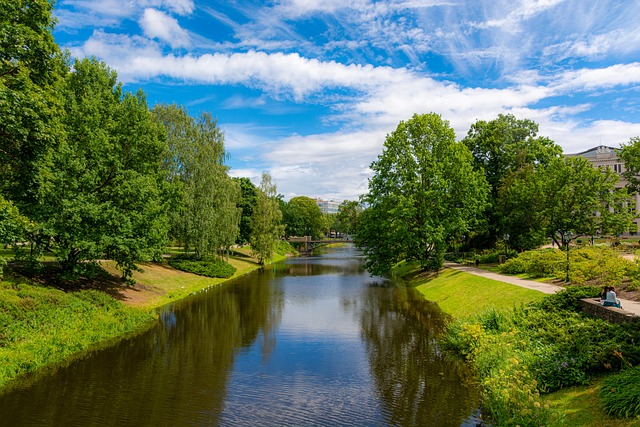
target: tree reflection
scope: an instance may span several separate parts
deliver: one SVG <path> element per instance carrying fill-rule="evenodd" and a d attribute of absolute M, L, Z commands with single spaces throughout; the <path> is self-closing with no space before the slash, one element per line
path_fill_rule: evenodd
<path fill-rule="evenodd" d="M 274 344 L 274 331 L 280 321 L 283 302 L 281 292 L 266 282 L 271 273 L 263 272 L 251 276 L 251 285 L 240 283 L 220 288 L 212 288 L 180 307 L 170 308 L 160 314 L 162 324 L 148 332 L 110 347 L 40 380 L 27 389 L 16 390 L 0 397 L 0 418 L 9 425 L 132 425 L 141 426 L 174 425 L 217 425 L 224 405 L 226 387 L 237 350 L 254 342 L 260 336 L 263 355 L 267 357 Z"/>
<path fill-rule="evenodd" d="M 358 311 L 370 367 L 381 399 L 384 404 L 388 424 L 401 426 L 420 425 L 460 426 L 478 406 L 475 388 L 464 379 L 469 377 L 464 367 L 445 359 L 438 346 L 437 336 L 448 320 L 436 304 L 426 301 L 412 290 L 404 287 L 372 287 L 363 292 L 362 305 Z"/>

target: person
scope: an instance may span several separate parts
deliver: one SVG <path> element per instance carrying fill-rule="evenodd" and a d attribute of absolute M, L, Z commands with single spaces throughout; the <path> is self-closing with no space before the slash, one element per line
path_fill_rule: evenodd
<path fill-rule="evenodd" d="M 606 297 L 604 301 L 603 302 L 603 306 L 613 306 L 619 308 L 621 308 L 620 300 L 618 299 L 617 298 L 615 291 L 615 287 L 611 286 L 606 293 Z"/>
<path fill-rule="evenodd" d="M 606 295 L 609 290 L 609 285 L 605 286 L 603 290 L 601 291 L 600 296 L 600 301 L 602 305 L 605 299 L 606 301 Z"/>

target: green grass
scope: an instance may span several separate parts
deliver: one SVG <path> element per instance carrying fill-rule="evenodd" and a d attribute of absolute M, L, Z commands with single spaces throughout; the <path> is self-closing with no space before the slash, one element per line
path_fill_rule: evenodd
<path fill-rule="evenodd" d="M 640 427 L 640 419 L 622 420 L 611 419 L 605 412 L 601 400 L 597 397 L 601 386 L 601 381 L 596 381 L 589 385 L 566 388 L 544 396 L 544 401 L 549 404 L 552 408 L 557 408 L 564 414 L 562 426 L 565 427 Z"/>
<path fill-rule="evenodd" d="M 450 269 L 445 269 L 436 277 L 422 278 L 418 276 L 411 279 L 409 283 L 415 286 L 428 300 L 436 302 L 442 310 L 456 318 L 461 318 L 477 314 L 491 308 L 501 310 L 538 300 L 543 298 L 544 294 L 538 291 L 532 290 Z"/>
<path fill-rule="evenodd" d="M 30 374 L 43 367 L 53 365 L 94 348 L 98 343 L 102 343 L 146 329 L 156 318 L 152 311 L 128 307 L 102 292 L 94 290 L 85 290 L 74 292 L 67 292 L 24 283 L 3 281 L 0 285 L 0 388 L 7 385 L 11 380 L 26 374 Z"/>

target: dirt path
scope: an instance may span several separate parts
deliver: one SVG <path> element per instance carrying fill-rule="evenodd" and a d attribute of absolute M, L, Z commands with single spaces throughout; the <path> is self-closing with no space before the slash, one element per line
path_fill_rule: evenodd
<path fill-rule="evenodd" d="M 471 266 L 448 262 L 445 263 L 445 267 L 465 272 L 471 274 L 476 275 L 530 289 L 537 290 L 546 294 L 552 294 L 561 291 L 563 287 L 519 278 L 492 272 Z M 625 311 L 632 313 L 640 317 L 640 302 L 623 299 L 620 299 L 622 307 Z"/>

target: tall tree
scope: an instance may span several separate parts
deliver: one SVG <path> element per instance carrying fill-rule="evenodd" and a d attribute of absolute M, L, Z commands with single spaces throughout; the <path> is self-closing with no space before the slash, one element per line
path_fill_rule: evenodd
<path fill-rule="evenodd" d="M 569 281 L 569 249 L 572 240 L 583 235 L 590 236 L 599 231 L 606 233 L 610 231 L 610 227 L 628 227 L 631 219 L 627 209 L 621 209 L 629 204 L 625 202 L 626 193 L 616 192 L 615 188 L 618 178 L 612 171 L 594 168 L 587 159 L 580 157 L 565 157 L 554 161 L 544 169 L 540 194 L 542 201 L 541 220 L 545 226 L 548 234 L 558 246 L 564 247 L 567 252 L 566 274 Z"/>
<path fill-rule="evenodd" d="M 52 248 L 62 262 L 64 269 L 70 272 L 89 261 L 105 258 L 114 259 L 128 277 L 138 260 L 157 256 L 166 241 L 167 223 L 162 191 L 163 179 L 161 164 L 165 151 L 162 129 L 153 118 L 142 93 L 123 93 L 115 72 L 94 58 L 75 62 L 73 72 L 68 74 L 65 83 L 65 114 L 63 118 L 66 134 L 52 158 L 50 178 L 43 198 L 44 202 L 37 218 L 49 233 L 53 242 Z"/>
<path fill-rule="evenodd" d="M 627 187 L 634 192 L 640 192 L 640 137 L 632 137 L 628 143 L 622 145 L 621 149 L 618 154 L 623 161 L 625 166 L 625 171 L 623 172 L 623 176 L 628 183 Z"/>
<path fill-rule="evenodd" d="M 250 240 L 253 254 L 258 258 L 260 264 L 263 265 L 265 261 L 273 257 L 277 239 L 281 237 L 284 232 L 284 228 L 281 224 L 282 216 L 276 196 L 277 194 L 276 185 L 271 180 L 271 176 L 267 173 L 263 171 L 260 187 L 256 198 L 256 202 L 252 217 L 251 226 L 252 230 Z"/>
<path fill-rule="evenodd" d="M 238 206 L 241 210 L 241 214 L 239 226 L 239 231 L 237 239 L 237 243 L 242 244 L 248 243 L 252 232 L 251 225 L 254 209 L 257 202 L 258 192 L 258 188 L 253 184 L 249 178 L 241 177 L 243 178 L 233 178 L 239 183 L 241 191 L 241 200 Z"/>
<path fill-rule="evenodd" d="M 386 137 L 382 154 L 371 165 L 374 174 L 369 183 L 369 191 L 362 199 L 367 208 L 361 215 L 356 241 L 364 249 L 367 259 L 366 268 L 374 274 L 386 273 L 393 265 L 401 260 L 418 260 L 424 269 L 436 269 L 441 267 L 446 246 L 450 239 L 467 232 L 485 207 L 487 186 L 483 173 L 473 169 L 471 153 L 465 145 L 455 141 L 455 134 L 449 123 L 435 113 L 415 115 L 408 121 L 401 121 L 396 130 Z"/>
<path fill-rule="evenodd" d="M 314 200 L 305 196 L 298 196 L 291 199 L 287 204 L 284 214 L 284 219 L 287 235 L 292 236 L 311 236 L 315 238 L 321 237 L 326 227 L 326 223 L 320 209 Z"/>
<path fill-rule="evenodd" d="M 228 168 L 224 163 L 226 159 L 224 144 L 224 134 L 210 114 L 204 112 L 197 121 L 190 117 L 185 108 L 174 105 L 157 105 L 154 109 L 154 114 L 166 129 L 169 152 L 165 160 L 165 167 L 167 179 L 172 185 L 178 198 L 176 213 L 172 219 L 174 236 L 184 244 L 186 250 L 193 249 L 198 257 L 216 253 L 234 244 L 238 235 L 240 215 L 239 203 L 241 198 L 240 185 L 228 176 Z"/>
<path fill-rule="evenodd" d="M 50 164 L 50 158 L 62 133 L 60 120 L 62 116 L 61 89 L 62 79 L 68 68 L 51 33 L 54 23 L 52 16 L 52 2 L 45 0 L 0 0 L 0 118 L 0 194 L 13 201 L 23 214 L 30 216 L 40 208 L 41 190 L 45 182 Z"/>
<path fill-rule="evenodd" d="M 477 244 L 492 245 L 498 237 L 508 233 L 519 237 L 524 230 L 517 227 L 517 223 L 508 220 L 512 212 L 506 209 L 514 206 L 507 201 L 499 201 L 500 190 L 510 174 L 515 173 L 522 168 L 546 166 L 553 159 L 561 156 L 562 152 L 561 148 L 551 140 L 545 137 L 537 136 L 538 126 L 535 122 L 526 119 L 521 120 L 510 114 L 504 115 L 500 114 L 496 119 L 489 121 L 478 120 L 470 129 L 463 142 L 470 149 L 473 156 L 475 169 L 483 172 L 490 187 L 489 204 L 484 214 L 484 230 L 480 230 L 480 235 Z M 535 237 L 530 235 L 524 238 L 529 239 Z"/>
<path fill-rule="evenodd" d="M 340 205 L 338 209 L 337 219 L 339 231 L 348 234 L 353 234 L 356 232 L 358 223 L 358 218 L 363 209 L 357 201 L 344 200 Z"/>

